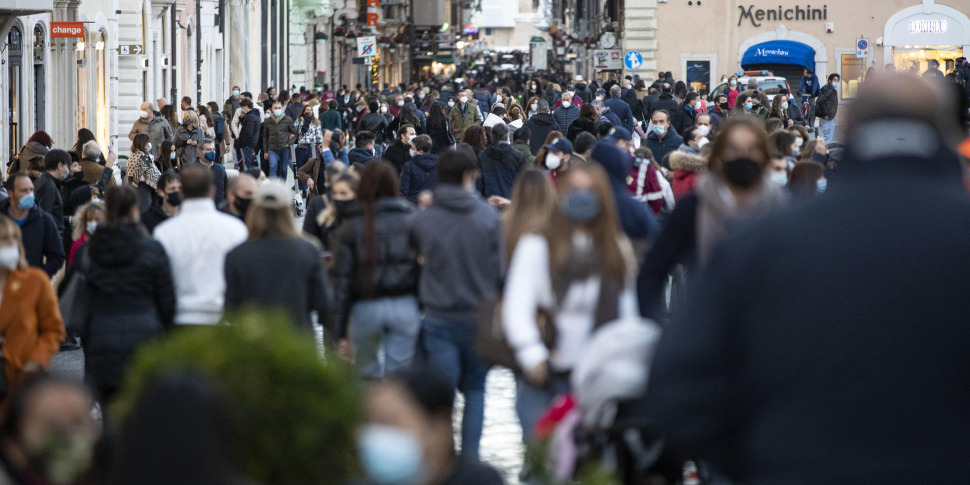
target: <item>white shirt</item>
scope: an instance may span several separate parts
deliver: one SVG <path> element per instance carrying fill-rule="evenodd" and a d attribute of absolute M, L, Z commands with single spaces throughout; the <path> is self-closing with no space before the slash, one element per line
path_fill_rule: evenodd
<path fill-rule="evenodd" d="M 523 369 L 530 371 L 548 359 L 553 369 L 560 371 L 571 370 L 581 356 L 593 328 L 601 283 L 598 275 L 572 283 L 560 303 L 556 304 L 549 271 L 549 248 L 545 238 L 534 233 L 521 237 L 515 248 L 507 276 L 503 295 L 502 317 L 503 327 L 508 342 L 515 352 L 517 361 Z M 551 356 L 541 339 L 535 320 L 535 315 L 540 308 L 554 311 L 557 334 L 555 354 Z M 618 319 L 640 318 L 635 292 L 635 282 L 630 277 L 620 295 L 619 300 Z"/>
<path fill-rule="evenodd" d="M 154 232 L 154 236 L 164 247 L 170 260 L 177 301 L 175 324 L 187 325 L 216 324 L 222 317 L 226 286 L 224 272 L 224 264 L 227 253 L 246 240 L 249 233 L 245 225 L 235 217 L 218 212 L 212 199 L 200 199 L 189 199 L 182 202 L 180 213 L 159 225 Z"/>

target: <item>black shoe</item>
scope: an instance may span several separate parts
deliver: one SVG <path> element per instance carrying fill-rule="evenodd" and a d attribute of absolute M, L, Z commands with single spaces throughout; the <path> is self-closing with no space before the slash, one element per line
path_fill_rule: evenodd
<path fill-rule="evenodd" d="M 65 339 L 60 345 L 60 351 L 73 351 L 81 349 L 80 338 L 76 335 L 68 335 Z"/>

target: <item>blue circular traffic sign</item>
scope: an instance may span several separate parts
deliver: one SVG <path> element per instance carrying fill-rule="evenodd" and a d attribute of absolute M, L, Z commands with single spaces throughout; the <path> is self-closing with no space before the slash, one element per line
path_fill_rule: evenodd
<path fill-rule="evenodd" d="M 857 44 L 858 49 L 863 50 L 865 50 L 868 46 L 868 42 L 864 39 L 860 39 Z"/>
<path fill-rule="evenodd" d="M 624 57 L 624 63 L 627 69 L 634 70 L 638 69 L 642 64 L 642 56 L 639 52 L 635 51 L 628 51 Z"/>

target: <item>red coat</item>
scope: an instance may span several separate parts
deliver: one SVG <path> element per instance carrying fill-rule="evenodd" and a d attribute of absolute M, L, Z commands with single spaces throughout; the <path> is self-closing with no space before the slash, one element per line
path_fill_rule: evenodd
<path fill-rule="evenodd" d="M 674 174 L 672 185 L 675 201 L 679 201 L 685 195 L 692 192 L 699 180 L 701 174 L 705 173 L 708 167 L 707 160 L 700 157 L 698 155 L 677 150 L 671 153 L 669 157 L 669 162 Z"/>

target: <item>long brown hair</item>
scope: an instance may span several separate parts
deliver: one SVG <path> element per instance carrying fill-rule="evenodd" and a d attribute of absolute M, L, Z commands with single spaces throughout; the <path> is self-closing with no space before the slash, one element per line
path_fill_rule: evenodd
<path fill-rule="evenodd" d="M 533 233 L 542 234 L 550 219 L 558 210 L 558 197 L 556 191 L 547 175 L 538 169 L 528 168 L 519 176 L 514 186 L 511 196 L 512 203 L 502 217 L 503 227 L 505 233 L 507 261 L 510 261 L 519 239 L 526 234 Z"/>
<path fill-rule="evenodd" d="M 578 164 L 570 168 L 569 176 L 565 177 L 560 188 L 563 196 L 572 190 L 572 179 L 578 174 L 588 174 L 593 180 L 592 191 L 596 194 L 600 207 L 600 214 L 585 227 L 593 242 L 594 249 L 599 257 L 599 273 L 602 278 L 613 278 L 621 288 L 625 286 L 628 273 L 627 268 L 631 263 L 628 258 L 628 252 L 623 246 L 626 237 L 620 230 L 620 223 L 613 193 L 607 174 L 598 164 Z M 546 235 L 550 251 L 550 272 L 554 281 L 563 271 L 572 247 L 574 226 L 560 210 L 556 210 L 550 219 Z"/>
<path fill-rule="evenodd" d="M 488 142 L 485 130 L 481 125 L 472 125 L 465 130 L 462 136 L 462 142 L 467 144 L 476 150 L 476 153 L 485 149 Z"/>
<path fill-rule="evenodd" d="M 22 233 L 19 225 L 10 218 L 6 217 L 0 217 L 0 238 L 5 238 L 11 234 L 16 241 L 19 253 L 19 257 L 15 270 L 24 270 L 28 268 L 28 263 L 26 259 L 26 254 L 23 242 Z"/>
<path fill-rule="evenodd" d="M 816 195 L 818 190 L 818 180 L 823 178 L 825 169 L 823 165 L 817 162 L 807 161 L 807 162 L 797 162 L 791 172 L 787 186 L 793 198 L 798 199 L 810 199 Z"/>
<path fill-rule="evenodd" d="M 553 129 L 547 136 L 542 146 L 537 153 L 533 162 L 534 166 L 540 168 L 545 169 L 545 157 L 548 151 L 545 147 L 553 142 L 556 138 L 562 138 L 565 136 L 560 132 Z"/>
<path fill-rule="evenodd" d="M 361 174 L 357 196 L 364 213 L 362 241 L 365 253 L 363 259 L 365 268 L 372 277 L 367 280 L 371 281 L 376 267 L 378 256 L 378 241 L 376 227 L 376 201 L 383 197 L 399 197 L 399 181 L 395 170 L 390 164 L 383 162 L 374 162 L 366 165 Z"/>
<path fill-rule="evenodd" d="M 764 171 L 771 159 L 768 137 L 760 121 L 747 117 L 730 118 L 720 129 L 718 135 L 713 144 L 713 149 L 709 159 L 709 169 L 718 175 L 722 175 L 726 152 L 730 147 L 730 137 L 736 130 L 746 130 L 752 133 L 756 138 L 755 147 L 755 152 L 751 158 L 758 163 Z"/>

